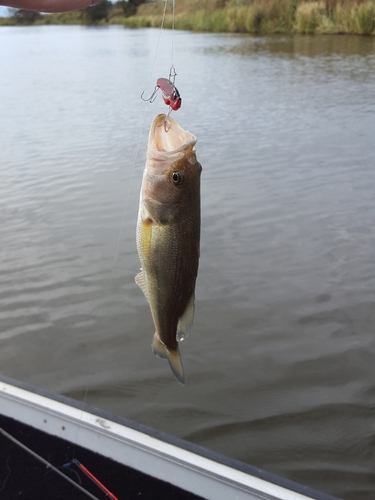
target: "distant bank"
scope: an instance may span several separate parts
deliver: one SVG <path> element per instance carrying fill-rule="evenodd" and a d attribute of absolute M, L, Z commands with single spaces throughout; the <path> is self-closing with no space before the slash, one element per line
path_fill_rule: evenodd
<path fill-rule="evenodd" d="M 259 34 L 282 33 L 313 33 L 336 34 L 342 33 L 364 35 L 375 35 L 375 0 L 326 0 L 322 1 L 290 0 L 175 0 L 175 28 L 203 32 L 229 32 Z M 69 13 L 41 15 L 24 11 L 16 11 L 13 16 L 0 19 L 0 24 L 7 25 L 24 24 L 120 24 L 131 28 L 148 27 L 159 27 L 165 2 L 160 0 L 143 3 L 139 0 L 120 1 L 113 4 L 106 0 L 93 7 Z M 171 0 L 167 5 L 167 9 L 164 26 L 169 29 L 172 25 Z"/>

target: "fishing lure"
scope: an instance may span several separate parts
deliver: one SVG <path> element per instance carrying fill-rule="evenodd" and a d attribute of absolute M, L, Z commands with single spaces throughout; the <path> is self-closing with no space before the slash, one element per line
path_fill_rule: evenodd
<path fill-rule="evenodd" d="M 166 105 L 170 106 L 170 109 L 167 116 L 168 116 L 172 110 L 177 111 L 181 106 L 182 100 L 180 95 L 174 83 L 175 81 L 176 73 L 172 65 L 172 67 L 170 71 L 169 78 L 159 78 L 156 83 L 155 89 L 148 99 L 143 98 L 144 91 L 141 96 L 142 100 L 152 103 L 156 98 L 157 93 L 160 88 L 162 93 L 162 97 Z"/>
<path fill-rule="evenodd" d="M 181 106 L 182 100 L 178 91 L 174 84 L 169 80 L 165 78 L 159 78 L 156 84 L 156 88 L 160 88 L 162 92 L 162 97 L 165 103 L 166 104 L 171 107 L 172 110 L 177 111 Z"/>

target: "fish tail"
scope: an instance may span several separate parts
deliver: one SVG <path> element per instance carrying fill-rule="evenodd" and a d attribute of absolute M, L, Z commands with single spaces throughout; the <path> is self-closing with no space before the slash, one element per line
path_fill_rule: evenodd
<path fill-rule="evenodd" d="M 177 380 L 181 385 L 185 385 L 185 379 L 183 367 L 181 358 L 178 346 L 177 346 L 176 350 L 171 350 L 166 347 L 160 340 L 156 332 L 153 338 L 152 349 L 153 353 L 157 356 L 164 359 L 168 360 L 172 372 Z"/>

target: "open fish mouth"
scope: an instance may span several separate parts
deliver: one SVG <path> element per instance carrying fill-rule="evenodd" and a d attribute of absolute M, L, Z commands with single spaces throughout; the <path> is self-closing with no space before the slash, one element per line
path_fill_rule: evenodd
<path fill-rule="evenodd" d="M 154 119 L 151 126 L 150 131 L 148 145 L 148 156 L 151 152 L 152 159 L 156 159 L 153 153 L 168 153 L 172 155 L 180 153 L 181 152 L 188 148 L 193 149 L 196 143 L 196 137 L 188 131 L 182 128 L 176 121 L 169 117 L 167 121 L 167 127 L 165 127 L 166 114 L 159 114 Z"/>

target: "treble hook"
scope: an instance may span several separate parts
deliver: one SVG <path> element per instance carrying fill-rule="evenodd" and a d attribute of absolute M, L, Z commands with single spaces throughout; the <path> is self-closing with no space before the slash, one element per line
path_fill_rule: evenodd
<path fill-rule="evenodd" d="M 181 106 L 182 100 L 180 95 L 175 85 L 175 79 L 177 75 L 176 71 L 173 65 L 170 67 L 169 78 L 158 78 L 155 88 L 150 97 L 146 99 L 143 96 L 145 91 L 142 92 L 141 97 L 142 100 L 152 103 L 156 99 L 156 95 L 159 89 L 161 90 L 164 103 L 169 106 L 168 112 L 165 117 L 164 124 L 164 129 L 166 133 L 170 130 L 170 126 L 168 124 L 168 120 L 172 110 L 177 111 Z"/>
<path fill-rule="evenodd" d="M 156 95 L 159 89 L 160 88 L 156 85 L 153 92 L 149 98 L 145 99 L 144 100 L 143 96 L 145 92 L 145 91 L 142 92 L 141 97 L 141 98 L 143 101 L 152 103 L 156 99 Z"/>

